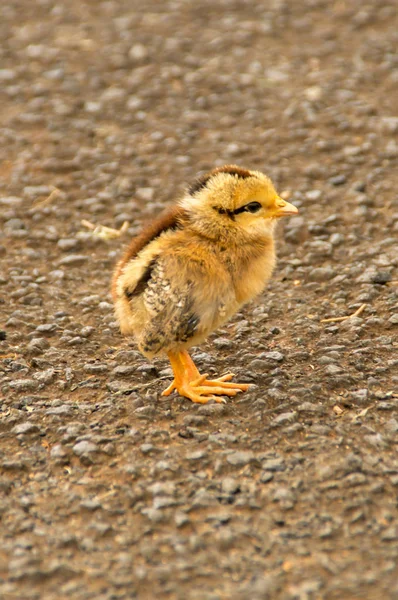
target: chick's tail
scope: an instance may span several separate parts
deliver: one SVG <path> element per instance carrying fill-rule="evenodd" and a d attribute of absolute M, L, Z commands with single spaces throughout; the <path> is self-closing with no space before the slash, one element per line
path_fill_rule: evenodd
<path fill-rule="evenodd" d="M 227 374 L 219 378 L 212 380 L 207 379 L 208 374 L 200 375 L 198 370 L 188 352 L 186 350 L 177 352 L 168 351 L 168 355 L 174 374 L 174 380 L 167 389 L 163 391 L 162 396 L 168 396 L 175 390 L 182 396 L 186 397 L 196 403 L 206 404 L 210 400 L 224 404 L 225 400 L 219 396 L 234 396 L 241 391 L 245 391 L 249 388 L 249 384 L 228 383 L 233 377 L 232 373 Z"/>

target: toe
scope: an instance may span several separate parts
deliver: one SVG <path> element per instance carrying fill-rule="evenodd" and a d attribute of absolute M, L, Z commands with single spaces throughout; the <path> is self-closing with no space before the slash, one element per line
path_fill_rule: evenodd
<path fill-rule="evenodd" d="M 244 391 L 248 389 L 250 384 L 240 384 L 235 382 L 231 382 L 231 383 L 225 381 L 220 379 L 212 380 L 207 380 L 203 382 L 202 383 L 207 386 L 213 388 L 217 387 L 218 388 L 222 388 L 226 390 L 231 389 L 238 389 L 242 391 Z"/>
<path fill-rule="evenodd" d="M 171 395 L 171 394 L 176 388 L 175 382 L 174 381 L 160 394 L 163 396 L 167 396 Z"/>
<path fill-rule="evenodd" d="M 202 385 L 207 379 L 208 375 L 207 373 L 202 375 L 197 379 L 192 381 L 191 381 L 190 385 L 193 387 L 196 387 Z"/>
<path fill-rule="evenodd" d="M 226 404 L 226 400 L 223 398 L 219 396 L 203 396 L 199 394 L 193 394 L 189 396 L 190 400 L 195 403 L 206 404 L 210 401 L 214 401 L 216 403 Z"/>
<path fill-rule="evenodd" d="M 206 396 L 207 395 L 212 395 L 214 394 L 219 395 L 223 395 L 234 396 L 241 391 L 240 389 L 231 387 L 232 388 L 216 387 L 201 386 L 195 389 L 199 392 L 199 394 Z"/>
<path fill-rule="evenodd" d="M 228 373 L 224 375 L 212 381 L 223 382 L 229 381 L 234 377 L 234 373 Z"/>
<path fill-rule="evenodd" d="M 188 391 L 181 391 L 180 394 L 190 399 L 192 402 L 202 404 L 206 404 L 212 399 L 216 399 L 216 397 L 210 396 L 203 396 L 199 393 L 196 393 L 190 390 L 186 390 Z"/>

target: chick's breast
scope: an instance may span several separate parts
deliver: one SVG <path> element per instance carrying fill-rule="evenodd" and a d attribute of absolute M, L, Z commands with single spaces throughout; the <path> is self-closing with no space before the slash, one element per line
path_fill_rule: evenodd
<path fill-rule="evenodd" d="M 149 357 L 175 349 L 187 348 L 198 343 L 233 314 L 238 307 L 230 274 L 212 248 L 206 243 L 180 231 L 164 235 L 152 242 L 135 258 L 125 265 L 119 279 L 117 294 L 116 311 L 123 333 L 133 333 L 142 352 Z"/>

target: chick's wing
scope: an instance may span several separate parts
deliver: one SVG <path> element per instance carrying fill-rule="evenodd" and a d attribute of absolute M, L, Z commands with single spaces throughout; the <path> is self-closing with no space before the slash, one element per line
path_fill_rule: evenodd
<path fill-rule="evenodd" d="M 173 254 L 162 255 L 152 260 L 150 272 L 145 274 L 145 282 L 139 282 L 138 286 L 144 285 L 143 300 L 149 318 L 141 340 L 142 349 L 148 353 L 156 353 L 179 344 L 200 341 L 222 321 L 229 311 L 225 308 L 234 302 L 234 295 L 225 272 L 214 260 L 209 259 L 205 261 L 196 257 L 181 255 L 177 252 Z"/>

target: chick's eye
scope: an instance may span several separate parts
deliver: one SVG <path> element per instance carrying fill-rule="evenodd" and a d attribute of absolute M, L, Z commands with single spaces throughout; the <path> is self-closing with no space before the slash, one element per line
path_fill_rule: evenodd
<path fill-rule="evenodd" d="M 258 202 L 254 201 L 245 205 L 245 211 L 252 213 L 255 213 L 259 211 L 262 207 L 262 205 Z"/>

